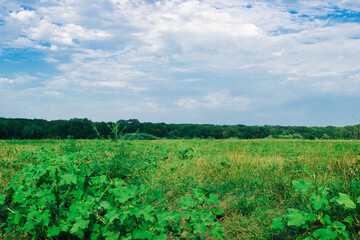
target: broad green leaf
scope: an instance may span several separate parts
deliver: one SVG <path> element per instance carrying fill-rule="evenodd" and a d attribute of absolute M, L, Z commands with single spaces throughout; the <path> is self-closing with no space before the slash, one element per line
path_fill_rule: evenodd
<path fill-rule="evenodd" d="M 346 227 L 343 223 L 336 221 L 334 223 L 333 221 L 333 225 L 332 223 L 328 228 L 332 228 L 331 229 L 335 228 L 338 233 L 342 234 L 345 238 L 345 239 L 349 239 L 349 235 L 346 229 Z"/>
<path fill-rule="evenodd" d="M 100 176 L 92 177 L 91 180 L 92 183 L 96 185 L 101 185 L 107 183 L 107 177 L 106 175 L 102 175 Z"/>
<path fill-rule="evenodd" d="M 15 190 L 14 188 L 15 192 L 12 197 L 13 198 L 13 202 L 16 203 L 23 203 L 23 202 L 25 198 L 24 186 L 23 185 L 19 185 Z"/>
<path fill-rule="evenodd" d="M 333 229 L 332 225 L 329 225 L 327 228 L 327 229 L 329 232 L 328 240 L 329 239 L 339 239 L 337 238 L 338 236 L 338 231 L 337 233 L 338 229 L 337 231 L 333 231 Z"/>
<path fill-rule="evenodd" d="M 70 230 L 70 233 L 75 233 L 79 234 L 79 230 L 86 229 L 88 226 L 90 222 L 89 220 L 85 220 L 81 218 L 80 218 L 75 221 L 77 222 L 75 222 Z"/>
<path fill-rule="evenodd" d="M 314 233 L 313 233 L 315 237 L 317 237 L 321 240 L 329 240 L 330 238 L 329 239 L 330 235 L 330 231 L 326 229 L 316 229 L 318 230 L 314 231 Z"/>
<path fill-rule="evenodd" d="M 120 215 L 117 210 L 112 210 L 114 211 L 108 212 L 105 216 L 105 218 L 108 222 L 110 224 L 116 219 L 118 219 Z"/>
<path fill-rule="evenodd" d="M 304 215 L 303 215 L 301 211 L 294 209 L 289 209 L 288 219 L 287 217 L 288 222 L 287 225 L 290 226 L 294 226 L 299 227 L 306 223 L 306 219 Z"/>
<path fill-rule="evenodd" d="M 96 240 L 100 237 L 100 233 L 92 232 L 91 236 L 90 234 L 90 239 L 92 240 Z"/>
<path fill-rule="evenodd" d="M 80 229 L 79 229 L 75 232 L 74 232 L 77 236 L 79 238 L 83 239 L 84 235 L 84 231 Z"/>
<path fill-rule="evenodd" d="M 127 218 L 129 214 L 129 211 L 126 210 L 122 212 L 121 213 L 119 217 L 120 218 L 118 218 L 121 224 L 125 224 L 124 223 Z"/>
<path fill-rule="evenodd" d="M 296 191 L 300 191 L 303 194 L 308 194 L 309 188 L 313 186 L 313 184 L 302 180 L 298 181 L 292 181 L 293 184 Z"/>
<path fill-rule="evenodd" d="M 107 209 L 111 207 L 110 203 L 107 201 L 103 201 L 100 203 L 100 207 L 105 208 L 103 209 Z"/>
<path fill-rule="evenodd" d="M 330 231 L 330 234 L 329 239 L 338 239 L 338 233 L 334 231 Z M 350 238 L 344 238 L 347 240 Z"/>
<path fill-rule="evenodd" d="M 61 176 L 60 184 L 64 184 L 62 183 L 68 184 L 72 184 L 70 183 L 76 184 L 77 182 L 77 176 L 74 174 L 65 174 Z"/>
<path fill-rule="evenodd" d="M 306 220 L 306 221 L 310 221 L 311 222 L 316 221 L 317 217 L 318 216 L 314 213 L 303 213 Z"/>
<path fill-rule="evenodd" d="M 120 187 L 123 186 L 123 185 L 125 181 L 123 179 L 119 178 L 115 178 L 113 179 L 114 183 L 113 183 L 116 187 Z"/>
<path fill-rule="evenodd" d="M 103 235 L 105 236 L 105 240 L 118 240 L 120 235 L 120 232 L 116 232 L 108 231 Z"/>
<path fill-rule="evenodd" d="M 313 193 L 311 195 L 310 201 L 312 204 L 315 210 L 317 211 L 324 207 L 326 207 L 329 203 L 329 202 L 326 196 L 318 196 L 317 194 Z"/>
<path fill-rule="evenodd" d="M 136 197 L 137 192 L 138 188 L 137 187 L 133 185 L 128 185 L 130 186 L 122 187 L 116 187 L 112 189 L 109 190 L 110 193 L 114 195 L 115 195 L 116 199 L 119 203 L 125 203 L 130 199 Z"/>
<path fill-rule="evenodd" d="M 154 234 L 154 233 L 151 232 L 147 230 L 135 229 L 132 236 L 135 239 L 152 239 L 152 238 Z"/>
<path fill-rule="evenodd" d="M 64 223 L 59 226 L 61 229 L 61 231 L 66 232 L 69 230 L 72 225 L 71 222 L 62 222 Z"/>
<path fill-rule="evenodd" d="M 6 197 L 4 194 L 0 194 L 0 205 L 4 205 Z"/>
<path fill-rule="evenodd" d="M 95 232 L 99 231 L 101 226 L 100 224 L 94 224 L 92 228 L 92 231 Z"/>
<path fill-rule="evenodd" d="M 185 209 L 192 208 L 196 206 L 197 204 L 197 202 L 193 200 L 194 199 L 190 196 L 192 195 L 187 194 L 186 196 L 181 198 L 180 201 L 180 205 Z"/>
<path fill-rule="evenodd" d="M 37 216 L 36 215 L 36 219 L 37 219 L 42 222 L 44 226 L 48 226 L 50 221 L 51 215 L 50 210 L 45 210 L 45 211 L 41 213 L 39 212 Z"/>
<path fill-rule="evenodd" d="M 47 236 L 50 237 L 58 236 L 59 232 L 60 234 L 61 228 L 56 226 L 57 225 L 52 225 L 47 231 Z"/>
<path fill-rule="evenodd" d="M 191 221 L 194 222 L 200 222 L 201 220 L 200 215 L 200 214 L 202 214 L 197 211 L 191 211 L 191 209 L 189 213 L 190 215 Z M 198 210 L 201 211 L 201 209 Z"/>
<path fill-rule="evenodd" d="M 357 199 L 357 203 L 360 203 L 360 195 Z"/>
<path fill-rule="evenodd" d="M 12 221 L 15 225 L 19 224 L 22 218 L 22 214 L 18 213 L 14 214 L 13 213 L 13 217 Z"/>
<path fill-rule="evenodd" d="M 209 196 L 209 199 L 206 199 L 211 201 L 207 201 L 207 204 L 210 205 L 214 204 L 215 205 L 219 205 L 220 203 L 217 196 L 215 194 L 211 193 Z"/>
<path fill-rule="evenodd" d="M 219 215 L 218 216 L 223 214 L 224 212 L 224 210 L 215 208 L 212 208 L 211 210 L 215 215 Z"/>
<path fill-rule="evenodd" d="M 329 215 L 325 215 L 322 220 L 323 224 L 327 223 L 325 224 L 331 224 L 331 219 Z"/>
<path fill-rule="evenodd" d="M 48 204 L 49 204 L 55 201 L 55 196 L 51 190 L 47 189 L 45 190 L 40 190 L 33 196 L 38 197 L 37 202 L 37 206 L 38 204 L 39 208 L 44 208 L 48 206 Z"/>
<path fill-rule="evenodd" d="M 140 209 L 140 214 L 144 216 L 145 221 L 152 221 L 154 218 L 153 211 L 156 209 L 151 205 L 147 205 L 146 207 L 141 210 Z"/>
<path fill-rule="evenodd" d="M 203 198 L 205 194 L 204 194 L 202 190 L 198 189 L 193 189 L 193 196 L 198 199 L 202 198 L 202 196 Z"/>
<path fill-rule="evenodd" d="M 160 223 L 162 225 L 166 225 L 166 222 L 169 221 L 173 221 L 175 220 L 174 215 L 176 212 L 174 211 L 171 213 L 167 211 L 164 211 L 160 212 L 156 212 L 156 215 L 157 223 Z"/>
<path fill-rule="evenodd" d="M 339 197 L 335 198 L 335 201 L 341 205 L 342 205 L 346 208 L 351 209 L 355 209 L 356 207 L 355 203 L 353 202 L 347 194 L 339 193 Z"/>
<path fill-rule="evenodd" d="M 202 223 L 195 223 L 194 226 L 194 233 L 205 233 L 207 231 L 208 227 L 207 228 L 206 224 Z"/>
<path fill-rule="evenodd" d="M 168 239 L 165 233 L 162 233 L 156 236 L 154 236 L 153 240 L 167 240 Z"/>
<path fill-rule="evenodd" d="M 331 226 L 334 228 L 344 230 L 346 230 L 346 226 L 342 223 L 338 221 L 334 221 Z"/>
<path fill-rule="evenodd" d="M 285 224 L 283 220 L 283 218 L 277 218 L 273 220 L 271 225 L 273 230 L 278 231 L 276 230 L 281 230 L 285 228 Z"/>
<path fill-rule="evenodd" d="M 344 222 L 348 222 L 350 226 L 351 227 L 354 221 L 354 218 L 351 216 L 347 216 L 344 220 Z"/>
<path fill-rule="evenodd" d="M 320 186 L 318 189 L 319 194 L 322 195 L 327 196 L 329 193 L 330 188 L 324 186 Z"/>
<path fill-rule="evenodd" d="M 34 228 L 35 230 L 36 222 L 30 219 L 28 219 L 25 224 L 24 227 L 24 232 L 26 233 L 32 231 Z"/>
<path fill-rule="evenodd" d="M 209 229 L 209 234 L 214 238 L 222 240 L 224 239 L 223 236 L 223 227 L 219 222 L 215 222 L 213 225 L 213 227 Z"/>
<path fill-rule="evenodd" d="M 68 220 L 72 220 L 75 221 L 75 219 L 80 218 L 81 218 L 82 215 L 79 212 L 75 204 L 72 204 L 69 209 L 66 213 L 66 214 L 68 218 Z"/>

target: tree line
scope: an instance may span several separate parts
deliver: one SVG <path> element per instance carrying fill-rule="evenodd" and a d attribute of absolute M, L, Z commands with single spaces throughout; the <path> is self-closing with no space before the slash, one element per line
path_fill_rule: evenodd
<path fill-rule="evenodd" d="M 230 125 L 194 124 L 171 124 L 161 123 L 141 122 L 136 119 L 122 120 L 115 122 L 94 122 L 86 118 L 76 118 L 68 120 L 57 120 L 49 121 L 40 119 L 4 118 L 0 118 L 0 139 L 65 139 L 69 138 L 78 139 L 95 139 L 99 138 L 112 139 L 116 138 L 131 139 L 155 139 L 159 138 L 176 139 L 192 139 L 197 138 L 208 139 L 206 138 L 221 139 L 233 138 L 244 139 L 278 138 L 285 139 L 360 139 L 360 125 L 337 127 L 333 126 L 321 127 L 291 126 L 272 126 L 268 125 L 262 126 Z"/>

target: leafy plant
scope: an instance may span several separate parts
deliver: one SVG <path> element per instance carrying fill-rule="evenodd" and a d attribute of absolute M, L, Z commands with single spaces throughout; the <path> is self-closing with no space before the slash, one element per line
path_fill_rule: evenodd
<path fill-rule="evenodd" d="M 110 129 L 113 137 L 112 140 L 118 140 L 123 134 L 123 133 L 127 127 L 126 125 L 121 131 L 120 128 L 121 122 L 117 122 L 115 123 L 111 123 L 107 124 L 108 128 Z M 110 139 L 110 136 L 109 137 Z"/>
<path fill-rule="evenodd" d="M 213 207 L 220 203 L 214 193 L 206 197 L 200 190 L 194 190 L 192 195 L 188 195 L 180 200 L 181 209 L 172 211 L 161 205 L 162 200 L 161 193 L 154 194 L 145 185 L 133 185 L 120 178 L 112 178 L 94 169 L 100 166 L 78 160 L 74 154 L 66 154 L 62 156 L 55 156 L 42 163 L 26 165 L 18 174 L 14 176 L 9 185 L 0 196 L 0 206 L 2 210 L 2 221 L 1 228 L 5 231 L 19 234 L 23 232 L 34 239 L 103 239 L 107 240 L 118 239 L 154 239 L 181 238 L 202 239 L 208 234 L 215 238 L 222 239 L 222 225 L 216 221 L 217 216 L 222 214 L 222 210 Z"/>
<path fill-rule="evenodd" d="M 307 196 L 310 204 L 311 208 L 306 210 L 301 210 L 290 208 L 287 210 L 287 214 L 279 218 L 273 220 L 272 227 L 275 230 L 281 230 L 287 227 L 307 230 L 304 239 L 308 240 L 315 239 L 327 240 L 334 239 L 350 239 L 351 231 L 351 227 L 354 227 L 354 219 L 358 219 L 360 213 L 356 211 L 356 205 L 349 195 L 343 193 L 339 193 L 332 198 L 328 187 L 320 186 L 316 192 L 309 194 L 310 188 L 312 188 L 314 184 L 301 180 L 299 181 L 293 181 L 294 188 L 302 194 Z M 357 203 L 360 203 L 360 197 L 357 198 Z M 301 234 L 297 239 L 303 239 Z"/>
<path fill-rule="evenodd" d="M 219 205 L 219 200 L 215 194 L 210 194 L 208 198 L 201 190 L 197 189 L 193 189 L 193 194 L 192 196 L 189 194 L 184 197 L 180 199 L 180 205 L 183 211 L 182 216 L 186 222 L 183 226 L 182 232 L 186 234 L 186 238 L 194 239 L 198 238 L 196 234 L 204 234 L 208 232 L 213 238 L 223 239 L 222 231 L 223 229 L 222 225 L 219 222 L 215 222 L 217 216 L 221 216 L 224 212 L 223 210 L 216 208 L 210 206 Z"/>
<path fill-rule="evenodd" d="M 185 148 L 177 151 L 177 155 L 178 155 L 180 160 L 191 159 L 195 158 L 197 155 L 196 150 L 194 148 L 190 147 L 189 148 Z"/>

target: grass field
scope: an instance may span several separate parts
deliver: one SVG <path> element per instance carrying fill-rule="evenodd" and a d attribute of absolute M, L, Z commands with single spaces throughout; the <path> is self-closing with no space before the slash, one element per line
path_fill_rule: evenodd
<path fill-rule="evenodd" d="M 223 227 L 223 239 L 294 239 L 298 236 L 310 239 L 331 239 L 331 230 L 337 234 L 336 239 L 351 239 L 359 239 L 360 223 L 360 207 L 358 203 L 355 209 L 352 205 L 360 195 L 360 177 L 358 166 L 360 150 L 360 141 L 315 141 L 293 140 L 158 140 L 154 141 L 62 140 L 50 140 L 36 141 L 12 140 L 10 141 L 0 141 L 0 191 L 8 186 L 12 177 L 28 164 L 43 163 L 58 156 L 71 154 L 83 162 L 90 163 L 94 162 L 102 164 L 101 171 L 110 178 L 118 177 L 125 180 L 127 184 L 148 186 L 150 190 L 159 192 L 164 199 L 161 203 L 171 210 L 177 208 L 181 198 L 192 192 L 194 188 L 200 190 L 207 196 L 214 193 L 219 199 L 218 208 L 224 210 L 216 219 Z M 276 231 L 272 222 L 284 215 L 285 226 Z M 2 208 L 0 221 L 5 222 L 8 211 Z M 24 234 L 21 229 L 15 230 L 23 238 L 30 238 L 31 232 Z M 9 233 L 3 232 L 3 238 L 11 239 L 14 235 L 14 230 Z M 199 239 L 211 238 L 208 233 L 199 234 Z M 314 213 L 314 220 L 305 220 L 309 213 Z M 345 194 L 350 198 L 344 200 L 339 193 Z M 329 215 L 329 222 L 324 224 L 325 215 Z M 297 209 L 303 212 L 295 212 L 288 209 Z M 295 223 L 291 220 L 296 215 Z M 321 232 L 315 230 L 324 228 Z M 324 194 L 324 187 L 328 188 Z M 326 231 L 325 226 L 330 226 Z"/>

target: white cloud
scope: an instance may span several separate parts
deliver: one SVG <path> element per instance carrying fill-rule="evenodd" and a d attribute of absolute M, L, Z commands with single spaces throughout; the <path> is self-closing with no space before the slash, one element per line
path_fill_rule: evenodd
<path fill-rule="evenodd" d="M 122 88 L 134 91 L 142 91 L 146 89 L 146 87 L 139 84 L 139 82 L 143 81 L 146 77 L 144 73 L 135 69 L 132 65 L 126 64 L 126 59 L 123 59 L 121 53 L 117 52 L 110 52 L 98 50 L 91 50 L 83 49 L 85 51 L 74 54 L 71 62 L 60 64 L 58 67 L 62 74 L 49 79 L 44 82 L 46 88 L 53 89 L 65 89 L 71 87 L 89 87 L 94 89 L 105 88 Z"/>
<path fill-rule="evenodd" d="M 21 48 L 34 47 L 35 45 L 32 41 L 27 38 L 23 37 L 19 37 L 13 41 L 8 43 L 11 46 L 15 48 Z"/>
<path fill-rule="evenodd" d="M 23 73 L 18 73 L 17 75 L 16 73 L 14 77 L 10 79 L 11 78 L 5 78 L 1 77 L 0 80 L 0 84 L 3 83 L 18 84 L 16 85 L 28 83 L 33 81 L 38 79 L 36 78 L 38 77 L 33 76 Z"/>
<path fill-rule="evenodd" d="M 287 84 L 296 82 L 300 81 L 300 79 L 295 77 L 288 77 L 287 79 L 281 82 L 281 84 Z"/>
<path fill-rule="evenodd" d="M 36 13 L 34 11 L 22 10 L 23 11 L 16 12 L 12 12 L 10 13 L 10 17 L 24 23 L 27 23 L 32 20 L 36 18 Z"/>
<path fill-rule="evenodd" d="M 60 92 L 51 90 L 48 90 L 44 92 L 44 95 L 47 95 L 53 97 L 62 97 L 64 94 Z"/>
<path fill-rule="evenodd" d="M 198 82 L 203 80 L 200 78 L 189 78 L 184 80 L 186 82 Z"/>
<path fill-rule="evenodd" d="M 151 13 L 147 8 L 145 13 L 133 19 L 133 24 L 140 27 L 142 31 L 134 34 L 140 40 L 145 42 L 150 47 L 146 50 L 153 51 L 165 51 L 180 47 L 179 51 L 192 51 L 197 48 L 204 49 L 215 49 L 224 44 L 234 43 L 242 38 L 255 37 L 259 37 L 263 35 L 261 29 L 244 17 L 240 16 L 242 11 L 234 12 L 220 10 L 205 2 L 191 1 L 182 2 L 172 1 L 166 1 L 153 6 Z"/>
<path fill-rule="evenodd" d="M 59 44 L 70 45 L 74 45 L 76 40 L 90 40 L 105 39 L 111 36 L 104 31 L 98 30 L 89 30 L 85 29 L 81 26 L 74 24 L 68 24 L 61 26 L 47 22 L 46 20 L 41 20 L 37 26 L 31 27 L 25 31 L 31 39 L 45 41 L 52 43 Z"/>
<path fill-rule="evenodd" d="M 251 102 L 251 99 L 246 97 L 231 96 L 230 91 L 226 90 L 221 91 L 212 93 L 206 95 L 201 98 L 196 99 L 194 98 L 183 98 L 178 100 L 175 104 L 181 107 L 188 109 L 196 109 L 200 108 L 228 110 L 243 111 L 249 110 Z"/>
<path fill-rule="evenodd" d="M 68 23 L 64 22 L 65 18 L 59 19 L 59 22 L 50 21 L 53 17 L 58 15 L 59 13 L 55 11 L 51 12 L 53 16 L 47 15 L 43 13 L 44 8 L 40 7 L 40 10 L 36 10 L 32 11 L 21 9 L 11 12 L 5 19 L 8 32 L 14 32 L 22 36 L 17 38 L 16 40 L 9 40 L 13 43 L 13 47 L 18 47 L 20 39 L 23 43 L 27 38 L 27 41 L 32 40 L 43 42 L 48 42 L 51 44 L 75 45 L 77 41 L 87 41 L 92 40 L 92 41 L 108 39 L 112 35 L 105 31 L 96 29 L 92 29 L 72 22 Z M 77 11 L 79 9 L 73 9 L 73 11 Z M 38 49 L 41 46 L 37 45 Z M 67 14 L 62 17 L 68 16 Z M 51 50 L 55 50 L 53 47 Z"/>
<path fill-rule="evenodd" d="M 12 79 L 4 78 L 0 78 L 0 84 L 3 83 L 14 83 L 14 80 Z"/>
<path fill-rule="evenodd" d="M 37 77 L 29 75 L 30 74 L 22 73 L 17 73 L 15 78 L 14 79 L 14 83 L 19 84 L 23 84 L 32 82 L 38 79 Z"/>
<path fill-rule="evenodd" d="M 4 7 L 0 10 L 4 24 L 0 26 L 0 48 L 29 48 L 41 53 L 47 63 L 59 70 L 47 78 L 41 77 L 45 89 L 51 95 L 66 94 L 67 90 L 102 93 L 109 91 L 119 92 L 140 96 L 147 101 L 162 106 L 174 103 L 181 108 L 246 111 L 264 106 L 279 104 L 323 93 L 339 94 L 352 96 L 360 90 L 358 57 L 360 53 L 360 23 L 326 18 L 336 10 L 360 11 L 360 3 L 354 0 L 328 1 L 313 0 L 285 1 L 260 1 L 213 0 L 195 1 L 169 0 L 162 1 L 122 0 L 110 0 L 88 1 L 84 0 L 46 1 L 40 0 L 30 4 L 34 10 L 26 10 L 13 1 L 0 1 Z M 1 83 L 11 83 L 32 82 L 37 80 L 29 74 L 21 79 L 20 75 L 3 75 Z M 231 91 L 219 91 L 219 89 L 231 89 Z M 294 14 L 290 10 L 298 12 Z"/>

